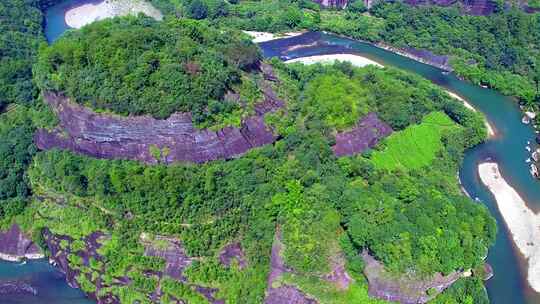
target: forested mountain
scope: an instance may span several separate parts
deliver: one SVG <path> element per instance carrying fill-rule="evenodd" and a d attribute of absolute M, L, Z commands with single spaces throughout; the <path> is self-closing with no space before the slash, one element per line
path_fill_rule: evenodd
<path fill-rule="evenodd" d="M 365 67 L 356 69 L 349 64 L 303 66 L 299 64 L 286 65 L 277 60 L 262 60 L 260 51 L 240 29 L 280 32 L 299 29 L 326 30 L 356 38 L 448 54 L 456 71 L 474 82 L 487 84 L 532 103 L 537 99 L 539 16 L 514 9 L 496 11 L 491 17 L 463 15 L 457 8 L 412 7 L 399 3 L 378 3 L 368 12 L 361 2 L 352 2 L 343 10 L 323 10 L 312 1 L 224 1 L 218 0 L 150 1 L 167 15 L 162 23 L 143 16 L 106 19 L 67 34 L 48 47 L 42 35 L 42 15 L 39 2 L 11 0 L 0 3 L 2 39 L 0 142 L 0 221 L 4 228 L 16 221 L 66 272 L 68 281 L 103 303 L 279 303 L 279 297 L 289 293 L 309 303 L 387 303 L 369 297 L 366 264 L 376 260 L 386 280 L 430 281 L 437 275 L 445 280 L 445 292 L 427 284 L 410 294 L 437 303 L 488 303 L 482 283 L 485 256 L 495 240 L 496 223 L 484 206 L 463 195 L 455 176 L 465 151 L 486 139 L 484 119 L 423 78 L 392 68 Z M 236 132 L 249 142 L 248 149 L 200 161 L 169 159 L 178 138 L 162 130 L 176 130 L 177 126 L 189 125 L 189 140 L 198 143 L 211 136 L 222 150 L 233 146 L 222 147 L 223 139 Z M 345 156 L 337 154 L 340 135 L 359 130 L 367 136 L 365 147 Z M 37 130 L 53 133 L 70 144 L 48 146 L 38 151 L 33 139 Z M 245 130 L 251 131 L 260 125 L 269 139 L 261 143 L 252 142 Z M 50 92 L 67 98 L 55 109 L 41 99 Z M 64 123 L 68 109 L 81 109 L 85 119 Z M 150 146 L 132 140 L 149 138 L 171 144 Z M 111 135 L 99 131 L 116 129 L 126 145 L 111 140 Z M 89 154 L 84 146 L 90 137 L 102 147 Z M 127 156 L 135 150 L 153 156 L 151 160 Z M 85 130 L 88 120 L 104 129 Z M 144 126 L 145 122 L 159 123 L 163 129 L 148 131 L 157 125 Z M 192 120 L 173 120 L 182 111 Z M 106 156 L 107 148 L 125 154 Z"/>

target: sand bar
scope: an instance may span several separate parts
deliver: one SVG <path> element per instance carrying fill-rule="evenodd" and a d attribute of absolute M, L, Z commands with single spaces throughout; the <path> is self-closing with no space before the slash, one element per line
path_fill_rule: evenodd
<path fill-rule="evenodd" d="M 253 38 L 252 41 L 255 43 L 259 43 L 278 39 L 287 38 L 288 38 L 301 35 L 305 33 L 306 32 L 289 32 L 281 34 L 275 34 L 267 32 L 249 31 L 242 31 L 247 34 Z"/>
<path fill-rule="evenodd" d="M 107 18 L 111 18 L 117 16 L 135 15 L 142 13 L 157 20 L 162 20 L 163 17 L 160 11 L 153 7 L 150 3 L 140 0 L 107 0 L 97 3 L 88 3 L 69 9 L 65 14 L 65 21 L 68 26 L 72 28 L 80 28 L 95 21 L 101 20 Z"/>
<path fill-rule="evenodd" d="M 528 261 L 528 280 L 529 284 L 535 291 L 540 292 L 540 216 L 529 209 L 525 202 L 519 195 L 504 179 L 500 173 L 497 163 L 481 163 L 478 168 L 479 175 L 484 185 L 486 185 L 495 197 L 498 207 L 518 249 Z"/>
<path fill-rule="evenodd" d="M 318 63 L 327 64 L 331 64 L 337 61 L 341 62 L 346 61 L 350 62 L 353 66 L 362 67 L 368 65 L 374 65 L 380 67 L 384 66 L 373 60 L 366 58 L 362 56 L 350 54 L 330 54 L 328 55 L 319 55 L 303 57 L 293 59 L 285 61 L 285 63 L 293 63 L 300 62 L 304 64 L 313 64 Z"/>

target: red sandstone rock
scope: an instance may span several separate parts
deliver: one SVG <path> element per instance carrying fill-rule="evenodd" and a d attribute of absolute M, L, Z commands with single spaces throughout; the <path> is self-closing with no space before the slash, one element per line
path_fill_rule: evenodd
<path fill-rule="evenodd" d="M 220 263 L 226 266 L 230 267 L 233 260 L 236 260 L 240 269 L 244 269 L 247 265 L 244 253 L 241 246 L 239 242 L 235 242 L 225 246 L 221 251 L 219 255 Z"/>
<path fill-rule="evenodd" d="M 218 131 L 213 131 L 206 129 L 199 130 L 194 127 L 189 113 L 177 113 L 165 120 L 158 120 L 148 116 L 130 117 L 96 113 L 87 108 L 74 103 L 64 96 L 50 92 L 44 92 L 44 99 L 55 111 L 60 121 L 60 128 L 52 132 L 42 129 L 37 132 L 34 139 L 38 148 L 45 150 L 56 148 L 64 149 L 98 158 L 115 159 L 128 159 L 151 163 L 158 162 L 150 151 L 150 147 L 155 146 L 163 150 L 169 149 L 169 153 L 162 154 L 160 161 L 166 163 L 181 161 L 199 163 L 220 159 L 229 159 L 237 157 L 254 148 L 274 142 L 276 137 L 264 122 L 264 116 L 267 112 L 275 110 L 284 105 L 280 100 L 266 98 L 264 102 L 256 107 L 257 115 L 248 118 L 243 121 L 241 128 L 227 127 Z M 270 90 L 265 90 L 265 96 L 275 97 Z"/>
<path fill-rule="evenodd" d="M 383 138 L 391 134 L 392 130 L 390 126 L 378 118 L 375 113 L 370 113 L 363 118 L 362 118 L 352 130 L 336 134 L 336 143 L 332 148 L 335 155 L 339 157 L 342 156 L 358 154 L 363 152 L 368 149 L 373 147 Z"/>
<path fill-rule="evenodd" d="M 344 8 L 347 6 L 347 5 L 349 1 L 347 0 L 312 0 L 315 2 L 319 4 L 323 7 Z"/>
<path fill-rule="evenodd" d="M 368 292 L 370 296 L 382 299 L 389 301 L 393 301 L 405 304 L 412 304 L 425 303 L 450 286 L 462 276 L 461 272 L 454 272 L 446 276 L 438 273 L 429 279 L 421 279 L 405 276 L 397 278 L 386 273 L 384 266 L 367 252 L 367 251 L 363 251 L 362 257 L 366 265 L 364 269 L 364 273 L 368 280 L 369 285 Z M 427 290 L 434 291 L 428 295 Z"/>
<path fill-rule="evenodd" d="M 23 233 L 20 228 L 17 224 L 13 224 L 9 230 L 5 232 L 0 232 L 0 255 L 4 255 L 2 257 L 8 260 L 14 261 L 25 258 L 38 258 L 42 257 L 42 253 L 38 246 L 35 245 L 30 238 Z"/>

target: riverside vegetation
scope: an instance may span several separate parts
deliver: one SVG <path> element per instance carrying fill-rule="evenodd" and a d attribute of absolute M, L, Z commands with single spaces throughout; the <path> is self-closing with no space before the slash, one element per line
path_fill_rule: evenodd
<path fill-rule="evenodd" d="M 504 8 L 504 2 L 498 2 L 494 13 L 488 16 L 475 16 L 463 14 L 457 5 L 450 7 L 424 6 L 414 7 L 398 2 L 377 1 L 369 11 L 360 0 L 353 1 L 343 10 L 334 10 L 322 9 L 316 4 L 310 1 L 295 1 L 281 0 L 259 1 L 187 0 L 178 1 L 153 0 L 154 4 L 165 12 L 174 15 L 208 20 L 214 23 L 247 30 L 282 32 L 304 29 L 313 30 L 322 30 L 372 42 L 382 42 L 398 48 L 412 47 L 430 50 L 437 54 L 450 55 L 452 66 L 457 74 L 476 84 L 486 85 L 494 88 L 506 95 L 517 96 L 522 101 L 537 107 L 540 97 L 539 89 L 540 77 L 540 58 L 538 54 L 540 49 L 540 21 L 539 14 L 528 14 L 516 7 Z"/>
<path fill-rule="evenodd" d="M 259 59 L 256 47 L 236 30 L 211 30 L 208 21 L 221 25 L 250 19 L 240 16 L 202 21 L 168 19 L 163 24 L 146 17 L 129 17 L 102 21 L 70 34 L 51 47 L 42 45 L 37 61 L 37 45 L 45 41 L 38 29 L 20 44 L 2 45 L 10 55 L 1 58 L 18 64 L 1 65 L 9 92 L 1 96 L 5 112 L 0 119 L 1 174 L 0 179 L 0 215 L 4 227 L 14 219 L 45 249 L 44 229 L 73 238 L 72 244 L 61 243 L 69 253 L 70 266 L 82 273 L 76 278 L 85 292 L 96 292 L 95 278 L 107 284 L 98 294 L 112 293 L 128 304 L 137 299 L 145 303 L 159 282 L 147 272 L 162 270 L 165 262 L 145 255 L 140 235 L 168 235 L 180 239 L 189 256 L 196 259 L 185 271 L 185 284 L 168 279 L 160 282 L 166 299 L 177 297 L 203 304 L 206 300 L 192 289 L 192 284 L 219 289 L 215 296 L 229 303 L 263 303 L 274 231 L 278 225 L 283 233 L 285 263 L 296 271 L 281 278 L 281 282 L 293 285 L 324 303 L 382 303 L 368 297 L 359 251 L 367 249 L 395 276 L 405 273 L 420 277 L 466 269 L 480 269 L 497 229 L 486 208 L 461 194 L 455 175 L 465 149 L 484 141 L 486 131 L 482 118 L 424 79 L 392 68 L 354 68 L 348 64 L 302 66 L 271 61 L 280 83 L 278 93 L 286 102 L 286 109 L 266 118 L 280 138 L 275 144 L 253 150 L 238 159 L 201 164 L 145 165 L 133 161 L 95 159 L 59 150 L 36 152 L 31 136 L 37 127 L 53 128 L 56 118 L 40 100 L 38 88 L 63 90 L 71 97 L 98 110 L 165 117 L 178 110 L 202 112 L 221 99 L 228 89 L 236 89 L 248 100 L 257 100 L 257 84 L 248 67 Z M 331 149 L 336 132 L 349 129 L 368 112 L 375 112 L 396 131 L 373 150 L 351 157 L 336 158 Z M 177 68 L 187 71 L 191 61 L 202 60 L 206 65 L 194 75 L 176 74 L 178 87 L 194 96 L 183 103 L 171 104 L 174 90 L 141 104 L 136 85 L 152 80 L 151 73 L 165 73 L 174 57 L 184 64 Z M 478 275 L 461 279 L 433 301 L 437 303 L 487 303 L 487 297 Z M 20 37 L 29 34 L 21 24 L 31 19 L 40 24 L 38 2 L 7 1 L 0 12 L 7 15 L 30 14 L 12 21 L 2 35 Z M 347 271 L 355 280 L 345 291 L 320 278 L 331 270 L 333 257 L 344 254 Z M 156 5 L 200 20 L 237 4 L 215 5 L 206 3 L 206 17 L 200 8 L 161 2 Z M 239 241 L 246 255 L 247 267 L 226 267 L 217 261 L 221 248 Z M 81 261 L 85 237 L 98 230 L 107 235 L 98 251 L 104 260 Z M 121 78 L 126 85 L 125 95 L 100 95 L 99 88 L 115 77 Z M 305 9 L 319 11 L 308 2 L 303 9 L 287 2 L 269 2 L 288 7 L 285 15 L 304 20 Z M 442 126 L 428 137 L 414 136 L 426 124 Z M 199 123 L 215 125 L 227 120 L 203 115 Z M 82 88 L 84 77 L 102 77 L 103 83 L 91 82 L 92 86 Z M 401 157 L 412 161 L 393 165 L 380 159 Z M 215 49 L 218 43 L 232 48 L 231 53 L 219 54 Z M 111 284 L 126 275 L 133 284 L 121 286 Z M 301 26 L 277 21 L 278 31 Z M 234 111 L 220 107 L 213 114 L 231 115 Z M 143 39 L 157 44 L 153 50 L 144 49 Z M 262 3 L 239 2 L 237 10 L 245 6 L 267 5 Z M 155 81 L 148 87 L 149 91 L 167 84 Z M 112 65 L 118 74 L 99 74 L 100 69 L 109 71 Z M 223 82 L 203 82 L 217 74 Z M 186 46 L 175 53 L 172 46 L 180 42 Z M 149 54 L 135 59 L 135 50 Z M 35 63 L 35 80 L 28 68 Z M 313 27 L 319 22 L 313 13 Z M 201 81 L 191 81 L 191 77 L 201 77 Z M 99 60 L 89 61 L 95 54 Z"/>

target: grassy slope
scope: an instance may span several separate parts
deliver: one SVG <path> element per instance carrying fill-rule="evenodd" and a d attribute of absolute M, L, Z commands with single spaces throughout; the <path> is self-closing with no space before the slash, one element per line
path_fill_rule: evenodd
<path fill-rule="evenodd" d="M 377 168 L 392 170 L 398 168 L 409 169 L 416 169 L 430 164 L 442 147 L 441 139 L 443 132 L 449 128 L 457 126 L 447 115 L 441 112 L 434 112 L 427 115 L 419 125 L 410 126 L 404 130 L 391 135 L 385 142 L 387 147 L 382 151 L 376 151 L 372 157 L 373 162 Z"/>

